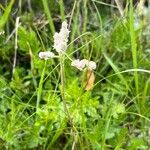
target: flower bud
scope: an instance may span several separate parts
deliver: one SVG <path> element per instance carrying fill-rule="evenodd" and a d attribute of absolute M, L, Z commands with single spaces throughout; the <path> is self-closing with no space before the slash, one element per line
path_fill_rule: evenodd
<path fill-rule="evenodd" d="M 83 59 L 81 60 L 77 59 L 77 60 L 72 61 L 71 65 L 75 67 L 80 70 L 82 70 L 87 67 L 88 70 L 95 70 L 96 68 L 96 63 L 93 61 L 88 61 L 87 59 Z"/>
<path fill-rule="evenodd" d="M 80 61 L 79 59 L 72 61 L 71 66 L 73 66 L 80 70 L 83 70 L 85 66 L 85 62 L 84 61 Z"/>
<path fill-rule="evenodd" d="M 91 61 L 86 64 L 88 69 L 91 70 L 95 70 L 96 68 L 96 63 L 93 61 Z"/>
<path fill-rule="evenodd" d="M 45 52 L 41 52 L 40 51 L 39 56 L 41 59 L 45 59 L 46 60 L 54 57 L 55 56 L 53 52 L 47 51 Z"/>

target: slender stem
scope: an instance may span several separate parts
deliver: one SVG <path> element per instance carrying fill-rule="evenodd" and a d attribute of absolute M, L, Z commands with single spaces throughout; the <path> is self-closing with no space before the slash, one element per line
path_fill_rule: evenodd
<path fill-rule="evenodd" d="M 133 65 L 134 69 L 137 69 L 138 67 L 138 63 L 137 50 L 136 35 L 134 27 L 134 21 L 133 6 L 133 0 L 130 0 L 130 15 L 129 13 L 130 17 L 129 15 L 130 23 L 130 28 L 131 42 L 132 55 L 133 61 Z M 138 74 L 136 70 L 134 73 L 135 84 L 136 94 L 137 96 L 139 92 L 139 83 Z M 139 100 L 138 103 L 139 105 Z"/>
<path fill-rule="evenodd" d="M 106 135 L 108 131 L 111 119 L 111 111 L 109 111 L 107 115 L 105 121 L 106 119 L 106 122 L 103 136 L 102 140 L 102 144 L 101 149 L 104 150 L 105 150 L 105 149 Z"/>
<path fill-rule="evenodd" d="M 122 17 L 124 16 L 124 12 L 122 4 L 122 1 L 118 0 L 115 0 L 116 3 L 120 13 Z"/>
<path fill-rule="evenodd" d="M 104 117 L 105 121 L 105 127 L 103 136 L 101 146 L 101 150 L 105 150 L 106 140 L 106 136 L 110 125 L 112 114 L 112 109 L 113 108 L 109 108 L 105 118 Z M 111 99 L 110 100 L 110 104 L 109 102 L 110 106 L 111 107 L 112 102 L 114 99 L 114 94 L 113 92 Z"/>
<path fill-rule="evenodd" d="M 87 26 L 87 14 L 88 16 L 87 7 L 87 0 L 84 0 L 84 5 L 83 3 L 84 7 L 83 5 L 84 9 L 84 13 L 83 16 L 84 14 L 83 18 L 84 16 L 83 20 L 84 18 L 83 23 L 83 33 L 85 33 L 87 29 L 86 30 Z"/>
<path fill-rule="evenodd" d="M 50 29 L 53 34 L 55 33 L 55 29 L 53 20 L 51 14 L 51 13 L 48 6 L 48 1 L 46 0 L 42 0 L 43 5 L 45 13 L 47 16 L 49 23 Z"/>
<path fill-rule="evenodd" d="M 61 81 L 61 94 L 64 107 L 65 112 L 69 120 L 70 122 L 71 120 L 71 116 L 70 118 L 69 110 L 68 110 L 65 98 L 65 80 L 64 65 L 64 55 L 62 54 L 60 54 L 60 67 Z"/>
<path fill-rule="evenodd" d="M 37 84 L 33 71 L 34 73 L 34 67 L 33 56 L 30 44 L 28 42 L 27 44 L 29 48 L 30 61 L 31 71 L 33 84 L 35 89 L 37 89 Z"/>
<path fill-rule="evenodd" d="M 44 78 L 46 67 L 47 62 L 46 60 L 44 66 L 40 80 L 39 86 L 38 89 L 37 98 L 36 111 L 38 110 L 41 98 L 42 91 Z"/>
<path fill-rule="evenodd" d="M 17 17 L 16 19 L 16 23 L 15 32 L 16 30 L 15 37 L 15 48 L 14 57 L 13 64 L 12 75 L 12 79 L 13 77 L 16 65 L 17 54 L 18 44 L 18 33 L 19 23 L 19 19 L 21 18 Z"/>
<path fill-rule="evenodd" d="M 59 0 L 60 10 L 62 23 L 65 19 L 65 11 L 64 4 L 63 0 Z"/>
<path fill-rule="evenodd" d="M 61 94 L 64 107 L 64 110 L 66 114 L 66 116 L 69 121 L 69 123 L 71 127 L 71 133 L 73 134 L 73 138 L 74 140 L 73 141 L 72 150 L 74 150 L 76 142 L 76 134 L 75 133 L 77 132 L 76 129 L 73 124 L 69 111 L 67 107 L 67 104 L 65 98 L 65 72 L 64 68 L 65 70 L 64 65 L 64 59 L 65 55 L 63 54 L 58 55 L 60 56 L 60 68 L 61 82 Z"/>
<path fill-rule="evenodd" d="M 70 29 L 71 22 L 73 17 L 74 12 L 77 1 L 75 0 L 73 6 L 70 18 L 68 28 Z"/>

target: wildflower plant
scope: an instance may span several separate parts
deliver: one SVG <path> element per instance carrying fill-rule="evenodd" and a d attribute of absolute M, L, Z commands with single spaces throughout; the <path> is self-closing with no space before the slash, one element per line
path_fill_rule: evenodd
<path fill-rule="evenodd" d="M 67 44 L 69 36 L 69 32 L 70 32 L 68 28 L 67 29 L 68 25 L 66 21 L 65 20 L 62 24 L 62 26 L 59 33 L 56 32 L 53 37 L 54 37 L 54 46 L 53 46 L 56 51 L 58 54 L 58 55 L 60 62 L 60 66 L 61 82 L 61 93 L 64 106 L 64 109 L 71 123 L 70 113 L 69 115 L 69 113 L 65 99 L 65 96 L 64 91 L 65 93 L 64 86 L 65 86 L 64 83 L 65 74 L 64 73 L 64 55 L 66 51 L 67 47 Z M 40 52 L 39 55 L 40 58 L 43 59 L 47 60 L 47 59 L 56 57 L 58 56 L 55 56 L 53 52 L 45 51 L 47 52 Z"/>
<path fill-rule="evenodd" d="M 61 97 L 63 102 L 64 108 L 64 110 L 66 114 L 67 119 L 68 119 L 71 126 L 75 133 L 76 130 L 73 125 L 72 119 L 66 102 L 65 95 L 65 85 L 64 81 L 65 79 L 64 62 L 67 48 L 67 44 L 69 36 L 70 31 L 69 31 L 67 22 L 65 20 L 62 24 L 59 34 L 58 32 L 55 33 L 53 37 L 54 39 L 54 46 L 53 46 L 56 51 L 58 55 L 56 55 L 52 52 L 48 51 L 44 52 L 40 52 L 39 55 L 40 58 L 46 60 L 51 59 L 56 57 L 59 58 L 60 63 L 60 67 L 61 83 Z M 85 90 L 87 90 L 87 91 L 93 88 L 93 86 L 95 78 L 93 71 L 94 70 L 96 69 L 96 64 L 94 61 L 90 61 L 86 59 L 82 59 L 82 60 L 77 59 L 75 60 L 71 60 L 71 66 L 75 67 L 81 71 L 87 71 L 87 78 Z"/>
<path fill-rule="evenodd" d="M 62 90 L 61 88 L 62 100 L 63 98 L 65 108 L 68 115 L 68 117 L 70 117 L 65 100 L 64 93 L 65 93 L 64 88 L 64 80 L 65 76 L 64 71 L 64 59 L 66 52 L 67 48 L 67 44 L 69 36 L 70 31 L 69 31 L 67 22 L 65 20 L 62 24 L 59 34 L 58 32 L 55 33 L 53 37 L 54 37 L 54 48 L 58 54 L 58 56 L 57 56 L 52 52 L 48 51 L 44 52 L 40 52 L 39 55 L 40 58 L 45 60 L 56 57 L 59 57 L 60 61 L 60 66 L 61 80 L 61 84 Z M 75 67 L 81 71 L 86 70 L 87 70 L 87 85 L 89 81 L 93 83 L 90 83 L 93 88 L 93 85 L 95 78 L 93 71 L 94 70 L 96 69 L 96 63 L 94 61 L 90 61 L 86 59 L 81 59 L 83 60 L 75 59 L 77 60 L 72 60 L 71 65 L 71 66 Z M 87 90 L 92 89 L 90 88 L 84 88 Z"/>

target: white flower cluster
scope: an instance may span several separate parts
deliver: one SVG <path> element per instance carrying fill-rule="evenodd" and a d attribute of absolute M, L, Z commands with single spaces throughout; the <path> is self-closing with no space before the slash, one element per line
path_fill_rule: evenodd
<path fill-rule="evenodd" d="M 66 21 L 65 20 L 62 24 L 62 25 L 61 29 L 59 33 L 56 32 L 54 35 L 54 47 L 59 54 L 61 53 L 61 54 L 65 52 L 67 48 L 67 44 L 69 35 L 69 31 L 70 32 L 67 27 L 68 25 Z M 40 52 L 39 55 L 39 56 L 41 59 L 45 59 L 46 60 L 50 58 L 54 58 L 55 56 L 56 55 L 52 52 L 48 51 L 44 52 Z"/>
<path fill-rule="evenodd" d="M 65 20 L 62 24 L 62 26 L 59 33 L 56 32 L 54 35 L 54 47 L 59 54 L 61 54 L 65 53 L 65 52 L 67 48 L 67 44 L 70 31 L 69 31 L 67 27 L 68 27 L 68 25 L 66 21 Z M 77 60 L 72 61 L 71 66 L 73 66 L 80 70 L 84 70 L 82 69 L 87 68 L 89 70 L 95 70 L 96 68 L 96 63 L 94 61 L 90 61 L 86 59 L 82 59 L 82 60 L 77 59 Z M 45 52 L 41 52 L 39 53 L 39 57 L 46 60 L 50 58 L 54 58 L 55 56 L 56 55 L 52 52 L 49 51 Z"/>
<path fill-rule="evenodd" d="M 62 25 L 61 29 L 59 33 L 56 32 L 54 35 L 54 47 L 59 54 L 62 53 L 64 53 L 65 52 L 67 48 L 67 44 L 69 35 L 69 31 L 70 32 L 67 27 L 68 27 L 68 25 L 66 21 L 65 20 L 62 24 Z"/>
<path fill-rule="evenodd" d="M 96 63 L 94 61 L 90 61 L 86 59 L 82 59 L 82 60 L 77 59 L 77 60 L 72 61 L 71 66 L 73 66 L 80 70 L 84 70 L 82 69 L 87 68 L 89 70 L 95 70 L 96 68 Z"/>
<path fill-rule="evenodd" d="M 54 56 L 55 56 L 53 52 L 47 51 L 45 52 L 41 52 L 40 51 L 39 56 L 41 59 L 45 59 L 46 60 L 50 58 L 54 58 Z"/>

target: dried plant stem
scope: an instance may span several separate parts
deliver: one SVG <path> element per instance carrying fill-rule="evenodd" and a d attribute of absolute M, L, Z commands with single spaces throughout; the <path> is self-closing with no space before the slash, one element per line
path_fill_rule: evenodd
<path fill-rule="evenodd" d="M 75 0 L 73 6 L 70 18 L 68 27 L 70 30 L 70 27 L 73 16 L 75 9 L 77 1 L 78 0 Z"/>
<path fill-rule="evenodd" d="M 124 16 L 124 12 L 122 4 L 123 3 L 119 0 L 115 0 L 116 3 L 120 13 L 122 17 Z"/>
<path fill-rule="evenodd" d="M 17 17 L 16 19 L 16 23 L 15 32 L 16 30 L 15 37 L 15 48 L 14 57 L 13 64 L 12 75 L 12 79 L 14 74 L 16 63 L 17 54 L 18 44 L 18 35 L 19 21 L 19 17 Z"/>

